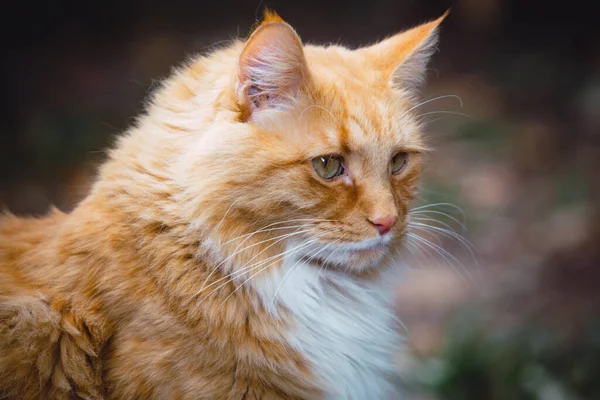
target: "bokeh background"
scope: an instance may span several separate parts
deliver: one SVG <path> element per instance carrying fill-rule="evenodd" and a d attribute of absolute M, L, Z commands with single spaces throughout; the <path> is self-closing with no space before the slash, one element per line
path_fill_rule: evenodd
<path fill-rule="evenodd" d="M 415 399 L 600 399 L 600 213 L 600 11 L 594 1 L 488 0 L 436 1 L 432 0 L 234 1 L 89 1 L 22 2 L 2 5 L 0 69 L 0 205 L 18 214 L 43 214 L 51 204 L 69 211 L 86 193 L 106 149 L 143 108 L 143 100 L 170 70 L 193 54 L 209 51 L 212 44 L 245 36 L 266 6 L 277 10 L 307 42 L 336 43 L 359 46 L 436 17 L 452 6 L 452 13 L 442 27 L 440 50 L 431 65 L 425 99 L 447 96 L 421 106 L 432 148 L 422 191 L 420 222 L 437 228 L 421 226 L 406 253 L 412 267 L 398 289 L 397 313 L 406 326 L 411 354 L 399 355 L 399 381 L 411 388 Z M 444 230 L 451 228 L 461 239 Z"/>

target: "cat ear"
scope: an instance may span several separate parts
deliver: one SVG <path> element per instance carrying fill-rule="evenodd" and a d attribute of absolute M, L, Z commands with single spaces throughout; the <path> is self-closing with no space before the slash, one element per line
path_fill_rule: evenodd
<path fill-rule="evenodd" d="M 295 96 L 302 85 L 306 83 L 308 71 L 301 40 L 292 27 L 281 19 L 277 14 L 266 10 L 264 20 L 249 38 L 240 56 L 238 76 L 238 88 L 237 92 L 241 103 L 250 114 L 268 109 L 283 109 L 292 105 Z"/>
<path fill-rule="evenodd" d="M 359 50 L 369 58 L 394 88 L 407 92 L 411 96 L 417 97 L 424 82 L 427 64 L 435 51 L 438 40 L 438 27 L 448 14 L 447 11 L 442 17 L 395 35 L 376 44 Z"/>

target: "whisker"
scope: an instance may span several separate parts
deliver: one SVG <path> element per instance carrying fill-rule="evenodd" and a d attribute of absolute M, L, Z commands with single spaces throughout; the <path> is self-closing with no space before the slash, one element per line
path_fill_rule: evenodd
<path fill-rule="evenodd" d="M 241 197 L 239 197 L 233 201 L 228 208 L 219 222 L 213 230 L 217 231 L 224 221 L 226 217 L 236 203 L 240 200 L 241 200 Z M 251 187 L 251 184 L 247 184 L 240 187 L 245 189 Z M 269 178 L 266 178 L 259 182 L 262 184 Z M 254 184 L 256 184 L 255 181 Z"/>
<path fill-rule="evenodd" d="M 271 247 L 282 241 L 289 237 L 312 231 L 312 229 L 307 229 L 293 232 L 267 239 L 254 244 L 250 245 L 238 250 L 238 249 L 244 242 L 244 241 L 237 246 L 233 253 L 228 256 L 215 266 L 211 272 L 206 278 L 198 293 L 202 292 L 206 284 L 210 278 L 217 270 L 221 266 L 236 255 L 247 249 L 275 240 L 275 242 L 268 246 L 256 255 L 251 260 L 255 258 Z"/>
<path fill-rule="evenodd" d="M 449 214 L 440 211 L 434 210 L 421 210 L 423 211 L 410 212 L 411 217 L 414 215 L 421 216 L 419 215 L 429 216 L 430 214 L 434 214 L 443 216 L 457 223 L 463 230 L 464 231 L 468 231 L 468 230 L 465 224 Z M 442 221 L 436 220 L 440 223 Z"/>
<path fill-rule="evenodd" d="M 269 228 L 273 226 L 284 224 L 290 222 L 337 222 L 336 220 L 320 219 L 295 219 L 291 220 L 283 221 L 273 223 L 265 226 L 253 232 L 242 235 L 229 240 L 219 245 L 223 246 L 234 241 L 245 237 L 252 236 L 255 234 L 263 232 L 267 232 L 266 228 Z M 290 229 L 290 227 L 281 227 L 281 229 Z"/>
<path fill-rule="evenodd" d="M 445 202 L 442 202 L 438 203 L 432 203 L 412 208 L 412 210 L 420 210 L 429 208 L 436 207 L 444 206 L 454 208 L 461 212 L 464 212 L 461 208 L 454 204 Z"/>
<path fill-rule="evenodd" d="M 409 222 L 409 226 L 411 226 L 417 229 L 421 229 L 430 230 L 435 232 L 439 232 L 441 234 L 454 239 L 460 242 L 463 246 L 469 250 L 475 259 L 473 251 L 477 251 L 476 246 L 466 238 L 451 230 L 439 227 L 417 222 Z"/>
<path fill-rule="evenodd" d="M 429 231 L 423 228 L 418 226 L 412 225 L 412 223 L 409 223 L 409 227 L 410 227 L 412 232 L 416 233 L 415 230 L 423 231 L 426 234 L 422 237 L 433 242 L 438 245 L 441 246 L 443 245 L 443 236 L 441 239 L 439 235 L 437 235 L 438 232 L 433 231 Z"/>
<path fill-rule="evenodd" d="M 460 212 L 462 216 L 462 220 L 465 221 L 466 219 L 466 215 L 464 211 L 458 206 L 454 204 L 446 202 L 441 202 L 439 203 L 434 203 L 421 206 L 412 208 L 410 212 L 413 213 L 416 211 L 420 211 L 435 207 L 444 207 L 453 208 Z M 428 212 L 433 211 L 437 211 L 438 213 L 442 213 L 436 210 L 428 210 Z M 445 214 L 450 218 L 453 218 L 449 216 L 450 215 Z"/>
<path fill-rule="evenodd" d="M 250 266 L 248 266 L 248 264 L 266 250 L 267 249 L 265 249 L 246 262 L 239 270 L 243 271 L 253 266 L 258 266 L 263 264 L 273 259 L 279 258 L 289 253 L 290 251 L 289 249 L 277 255 L 271 256 Z M 312 244 L 315 241 L 311 241 Z"/>
<path fill-rule="evenodd" d="M 223 277 L 219 279 L 205 287 L 202 287 L 198 293 L 198 294 L 204 290 L 208 288 L 234 274 L 242 272 L 256 265 L 256 263 L 248 266 L 248 264 L 270 248 L 284 240 L 294 235 L 312 231 L 311 229 L 303 231 L 295 232 L 292 234 L 288 234 L 280 236 L 278 240 L 263 249 L 255 255 L 238 269 L 230 274 Z M 266 260 L 259 261 L 259 264 L 265 262 L 280 255 L 269 256 Z M 216 271 L 217 266 L 212 272 Z"/>
<path fill-rule="evenodd" d="M 421 244 L 426 246 L 425 248 L 429 250 L 433 250 L 436 254 L 442 257 L 444 261 L 452 267 L 457 273 L 461 278 L 462 275 L 454 263 L 449 260 L 439 249 L 440 247 L 433 243 L 429 241 L 414 233 L 407 233 L 407 235 L 412 235 L 415 240 Z M 438 267 L 442 267 L 438 260 L 437 263 Z"/>
<path fill-rule="evenodd" d="M 434 250 L 440 255 L 444 258 L 444 260 L 454 268 L 461 277 L 463 275 L 455 268 L 457 263 L 464 272 L 467 277 L 474 285 L 478 287 L 478 283 L 474 281 L 472 277 L 469 273 L 467 268 L 455 257 L 445 249 L 426 239 L 416 234 L 412 233 L 407 233 L 407 235 L 412 235 L 413 238 L 420 241 Z M 447 257 L 451 258 L 456 264 L 450 262 Z"/>
<path fill-rule="evenodd" d="M 218 309 L 219 309 L 226 303 L 228 299 L 240 289 L 249 281 L 254 277 L 264 271 L 268 268 L 276 263 L 278 261 L 274 261 L 276 262 L 269 264 L 248 278 L 243 282 L 228 295 L 221 304 Z M 316 242 L 316 239 L 311 240 L 313 241 L 309 241 L 294 248 L 295 252 L 293 254 L 310 245 L 315 242 Z M 246 271 L 249 272 L 251 271 Z"/>
<path fill-rule="evenodd" d="M 429 213 L 422 213 L 416 212 L 416 216 L 412 215 L 410 215 L 410 220 L 423 221 L 428 221 L 435 222 L 441 225 L 446 227 L 451 230 L 453 230 L 453 227 L 449 224 L 445 222 L 428 216 Z M 469 231 L 468 230 L 465 225 L 460 222 L 454 218 L 444 213 L 440 213 L 443 215 L 446 215 L 448 218 L 453 220 L 461 227 L 463 232 Z M 420 216 L 423 215 L 425 216 Z"/>
<path fill-rule="evenodd" d="M 390 267 L 394 265 L 397 261 L 389 250 L 390 249 L 386 249 L 384 255 L 389 261 L 390 263 L 389 265 Z M 410 266 L 409 267 L 410 269 Z"/>
<path fill-rule="evenodd" d="M 449 238 L 453 239 L 457 241 L 466 248 L 470 255 L 481 278 L 481 267 L 475 253 L 479 253 L 477 247 L 465 237 L 453 231 L 452 230 L 426 224 L 416 223 L 411 223 L 408 224 L 416 229 L 421 229 L 427 231 L 431 231 L 439 233 Z"/>
<path fill-rule="evenodd" d="M 280 291 L 284 286 L 288 278 L 291 278 L 296 270 L 300 269 L 301 266 L 307 264 L 307 261 L 302 262 L 302 259 L 301 257 L 290 269 L 284 276 L 276 291 L 271 300 L 271 304 L 273 304 L 278 295 Z M 321 247 L 321 249 L 315 253 L 315 251 L 306 255 L 306 257 L 313 257 L 317 255 L 323 251 L 331 246 L 331 243 Z"/>
<path fill-rule="evenodd" d="M 214 229 L 215 231 L 219 231 L 218 230 L 225 219 L 227 215 L 231 210 L 237 201 L 238 201 L 242 198 L 237 198 L 237 199 L 233 201 L 226 211 L 221 219 Z"/>
<path fill-rule="evenodd" d="M 470 243 L 457 235 L 452 235 L 447 232 L 442 231 L 433 227 L 413 226 L 414 229 L 421 230 L 428 232 L 440 233 L 447 237 L 457 240 L 460 243 L 467 249 L 477 267 L 479 266 L 479 264 Z"/>
<path fill-rule="evenodd" d="M 450 111 L 446 110 L 442 110 L 438 111 L 433 111 L 424 113 L 417 116 L 417 118 L 423 117 L 428 115 L 439 114 L 444 114 L 455 115 L 465 117 L 472 120 L 476 120 L 478 119 L 473 116 L 468 114 L 457 112 Z"/>
<path fill-rule="evenodd" d="M 458 99 L 460 103 L 460 107 L 463 108 L 463 104 L 462 100 L 459 96 L 450 94 L 448 95 L 444 95 L 436 97 L 432 99 L 429 99 L 418 104 L 412 107 L 406 111 L 399 117 L 400 119 L 410 112 L 411 111 L 426 104 L 442 99 L 447 98 L 454 98 Z"/>
<path fill-rule="evenodd" d="M 443 116 L 426 121 L 420 124 L 420 127 L 423 128 L 424 128 L 440 120 L 441 120 L 448 116 L 447 115 L 443 115 Z"/>
<path fill-rule="evenodd" d="M 407 240 L 406 240 L 404 244 L 404 248 L 409 252 L 411 257 L 417 262 L 419 263 L 419 268 L 422 269 L 423 269 L 423 267 L 420 260 L 418 258 L 413 251 L 414 250 L 410 247 L 408 246 L 411 245 L 412 247 L 412 243 Z M 406 263 L 410 270 L 412 270 L 412 267 L 407 263 Z"/>
<path fill-rule="evenodd" d="M 443 221 L 438 220 L 438 219 L 421 216 L 411 216 L 410 221 L 407 223 L 411 224 L 415 221 L 430 221 L 438 224 L 443 226 L 452 231 L 454 231 L 454 228 L 449 224 Z M 437 228 L 437 225 L 430 225 L 432 226 L 436 226 Z"/>
<path fill-rule="evenodd" d="M 333 114 L 331 111 L 319 105 L 313 104 L 314 105 L 309 105 L 304 108 L 299 117 L 299 125 L 300 125 L 305 112 L 310 109 L 314 108 L 318 108 L 323 110 L 329 114 L 337 124 L 339 126 L 341 125 L 339 121 Z"/>
<path fill-rule="evenodd" d="M 446 256 L 449 257 L 463 268 L 465 268 L 463 264 L 454 256 L 444 248 L 421 236 L 413 232 L 410 232 L 406 235 L 412 235 L 413 238 L 419 241 L 426 245 L 431 246 L 431 248 L 444 258 L 444 260 L 450 264 L 452 264 Z"/>
<path fill-rule="evenodd" d="M 441 265 L 438 259 L 432 256 L 428 247 L 423 248 L 423 244 L 413 239 L 407 234 L 407 244 L 414 246 L 415 250 L 425 257 L 429 260 L 436 264 L 441 269 Z M 418 261 L 422 270 L 424 270 L 423 266 L 419 257 L 415 257 Z"/>
<path fill-rule="evenodd" d="M 327 263 L 335 253 L 337 253 L 340 249 L 341 251 L 341 247 L 339 247 L 335 249 L 334 250 L 322 263 L 319 269 L 317 276 L 317 280 L 320 280 L 320 278 L 322 271 Z M 336 245 L 340 243 L 341 241 L 342 240 L 337 240 L 331 244 Z"/>
<path fill-rule="evenodd" d="M 313 242 L 310 242 L 289 250 L 276 256 L 270 257 L 270 261 L 274 259 L 274 261 L 270 263 L 266 260 L 264 260 L 249 267 L 242 271 L 237 271 L 229 275 L 231 278 L 226 281 L 210 292 L 205 296 L 209 297 L 216 292 L 231 282 L 238 278 L 259 268 L 261 268 L 258 274 L 271 266 L 282 260 L 288 252 L 293 251 L 298 251 L 305 247 L 309 246 Z M 261 267 L 266 264 L 266 267 L 262 268 Z M 235 274 L 237 276 L 231 276 Z"/>

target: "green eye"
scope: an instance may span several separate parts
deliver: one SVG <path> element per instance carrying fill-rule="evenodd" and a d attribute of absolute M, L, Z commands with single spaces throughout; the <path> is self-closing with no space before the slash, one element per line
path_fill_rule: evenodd
<path fill-rule="evenodd" d="M 392 157 L 391 164 L 391 170 L 393 174 L 396 174 L 400 172 L 404 167 L 407 163 L 408 159 L 408 154 L 405 152 L 400 152 L 398 153 Z"/>
<path fill-rule="evenodd" d="M 330 155 L 322 156 L 316 157 L 312 159 L 312 165 L 315 170 L 320 177 L 324 179 L 329 180 L 334 178 L 342 174 L 344 170 L 342 164 L 342 159 L 340 156 Z"/>

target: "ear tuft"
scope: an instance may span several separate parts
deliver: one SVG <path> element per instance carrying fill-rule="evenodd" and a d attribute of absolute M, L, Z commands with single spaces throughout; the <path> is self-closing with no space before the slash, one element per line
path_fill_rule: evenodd
<path fill-rule="evenodd" d="M 274 11 L 267 8 L 265 8 L 263 16 L 263 20 L 261 21 L 261 25 L 268 24 L 266 23 L 276 22 L 285 23 L 285 21 Z"/>

